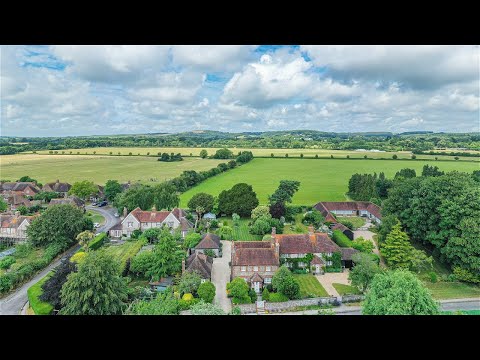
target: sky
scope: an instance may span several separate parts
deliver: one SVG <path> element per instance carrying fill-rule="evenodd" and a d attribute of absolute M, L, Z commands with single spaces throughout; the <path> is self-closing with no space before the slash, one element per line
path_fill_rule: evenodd
<path fill-rule="evenodd" d="M 224 45 L 208 46 L 90 46 L 5 46 L 0 47 L 0 99 L 1 117 L 0 136 L 60 136 L 178 132 L 197 130 L 214 130 L 234 132 L 305 129 L 338 132 L 386 131 L 397 132 L 422 130 L 452 132 L 480 132 L 480 113 L 479 46 L 302 46 L 228 46 Z"/>

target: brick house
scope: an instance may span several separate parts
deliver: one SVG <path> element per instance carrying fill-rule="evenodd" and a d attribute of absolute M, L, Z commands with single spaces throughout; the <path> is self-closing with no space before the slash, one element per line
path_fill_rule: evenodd
<path fill-rule="evenodd" d="M 9 195 L 13 195 L 13 194 L 25 196 L 34 196 L 41 191 L 35 182 L 4 182 L 0 184 L 0 191 L 4 196 L 4 198 Z"/>
<path fill-rule="evenodd" d="M 72 184 L 60 182 L 58 179 L 54 182 L 45 184 L 42 189 L 42 191 L 51 192 L 56 192 L 60 194 L 61 196 L 65 197 L 68 193 L 71 187 L 71 185 Z"/>
<path fill-rule="evenodd" d="M 14 243 L 18 243 L 23 242 L 27 240 L 27 228 L 31 223 L 35 216 L 21 216 L 20 212 L 16 211 L 14 215 L 0 214 L 0 240 L 5 242 Z"/>
<path fill-rule="evenodd" d="M 194 250 L 195 253 L 204 253 L 204 251 L 209 249 L 213 251 L 217 257 L 219 256 L 220 248 L 220 237 L 217 235 L 211 233 L 207 233 L 203 235 L 201 240 L 197 245 Z"/>
<path fill-rule="evenodd" d="M 202 253 L 195 252 L 186 259 L 188 260 L 182 259 L 182 274 L 185 272 L 191 272 L 196 271 L 201 277 L 203 282 L 211 280 L 211 275 L 213 262 L 213 258 L 206 255 Z"/>
<path fill-rule="evenodd" d="M 272 228 L 272 241 L 279 245 L 280 257 L 287 267 L 291 268 L 293 261 L 289 261 L 289 259 L 294 259 L 303 258 L 308 254 L 313 254 L 313 259 L 311 263 L 311 270 L 315 273 L 323 273 L 322 267 L 332 265 L 330 260 L 326 258 L 331 257 L 334 252 L 341 253 L 341 250 L 339 246 L 329 238 L 328 234 L 324 233 L 315 233 L 313 227 L 310 225 L 308 234 L 276 234 L 275 228 Z M 299 261 L 297 265 L 300 268 L 304 268 L 308 266 L 307 262 Z"/>
<path fill-rule="evenodd" d="M 275 273 L 278 269 L 280 265 L 279 258 L 279 244 L 272 241 L 236 241 L 232 243 L 231 262 L 231 280 L 237 277 L 243 278 L 249 285 L 253 289 L 257 292 L 261 291 L 265 285 L 271 284 L 272 278 Z"/>
<path fill-rule="evenodd" d="M 143 211 L 138 207 L 128 214 L 126 208 L 124 210 L 124 217 L 122 221 L 110 229 L 109 232 L 110 237 L 114 239 L 118 239 L 125 235 L 128 239 L 134 230 L 139 230 L 144 231 L 151 228 L 159 228 L 165 225 L 174 230 L 180 227 L 182 236 L 184 238 L 186 234 L 194 225 L 186 219 L 186 214 L 183 209 L 175 208 L 171 211 Z"/>
<path fill-rule="evenodd" d="M 352 216 L 361 216 L 366 217 L 374 221 L 380 225 L 382 217 L 381 214 L 381 208 L 377 205 L 370 202 L 354 201 L 350 201 L 348 202 L 320 202 L 315 205 L 314 208 L 321 212 L 325 218 L 327 222 L 337 222 L 335 218 L 332 214 L 339 216 L 345 217 Z"/>

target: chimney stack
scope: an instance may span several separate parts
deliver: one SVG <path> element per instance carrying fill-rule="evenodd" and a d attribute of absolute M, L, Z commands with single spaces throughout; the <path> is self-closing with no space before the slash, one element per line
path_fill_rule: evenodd
<path fill-rule="evenodd" d="M 308 229 L 308 231 L 309 235 L 313 235 L 314 233 L 314 228 L 313 226 L 309 226 Z"/>
<path fill-rule="evenodd" d="M 182 275 L 185 271 L 185 259 L 182 259 Z"/>
<path fill-rule="evenodd" d="M 272 238 L 275 238 L 276 234 L 276 227 L 272 227 L 272 231 L 271 234 Z"/>
<path fill-rule="evenodd" d="M 275 242 L 275 255 L 278 260 L 279 258 L 279 243 L 277 242 Z"/>
<path fill-rule="evenodd" d="M 127 208 L 125 207 L 124 206 L 123 213 L 123 217 L 125 218 L 127 216 L 128 212 Z"/>

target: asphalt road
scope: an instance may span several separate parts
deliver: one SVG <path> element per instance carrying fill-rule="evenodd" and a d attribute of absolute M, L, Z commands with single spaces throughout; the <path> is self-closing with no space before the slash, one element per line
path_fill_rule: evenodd
<path fill-rule="evenodd" d="M 59 265 L 61 262 L 60 258 L 59 260 L 55 261 L 29 281 L 19 288 L 13 293 L 6 297 L 0 300 L 0 315 L 19 315 L 22 309 L 28 300 L 27 295 L 27 290 L 42 278 L 50 271 Z M 97 229 L 97 233 L 106 231 L 121 220 L 113 215 L 117 210 L 109 207 L 96 208 L 98 207 L 87 206 L 86 209 L 98 212 L 105 217 L 105 223 Z M 79 246 L 77 245 L 67 251 L 62 257 L 68 254 L 72 254 L 78 250 Z"/>

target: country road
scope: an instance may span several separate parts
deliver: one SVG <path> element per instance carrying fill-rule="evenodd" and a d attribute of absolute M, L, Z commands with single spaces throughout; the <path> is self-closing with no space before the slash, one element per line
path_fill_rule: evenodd
<path fill-rule="evenodd" d="M 27 290 L 47 274 L 51 270 L 58 266 L 61 262 L 61 257 L 60 259 L 52 263 L 33 278 L 15 291 L 15 292 L 0 300 L 0 315 L 19 315 L 21 311 L 28 299 L 27 296 Z M 120 220 L 113 215 L 116 210 L 111 208 L 100 208 L 89 206 L 87 206 L 86 209 L 98 212 L 105 217 L 105 224 L 97 229 L 97 233 L 106 231 L 117 223 Z M 66 252 L 62 257 L 68 254 L 72 254 L 78 250 L 79 246 L 77 245 Z"/>

